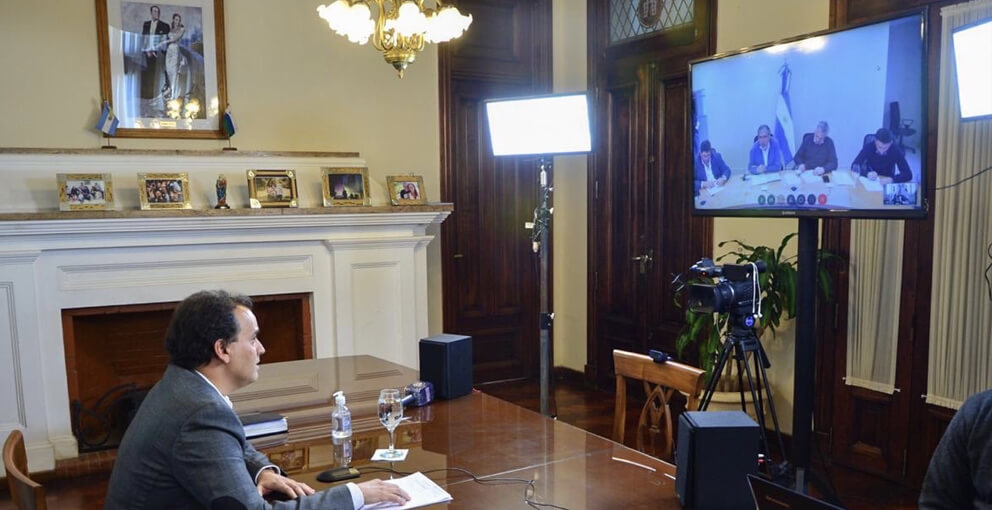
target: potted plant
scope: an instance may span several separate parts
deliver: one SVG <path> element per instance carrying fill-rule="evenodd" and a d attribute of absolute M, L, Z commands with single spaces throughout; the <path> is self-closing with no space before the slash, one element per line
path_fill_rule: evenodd
<path fill-rule="evenodd" d="M 726 262 L 741 264 L 764 261 L 767 269 L 758 275 L 762 295 L 760 311 L 761 317 L 755 328 L 755 333 L 760 340 L 768 330 L 774 336 L 784 319 L 794 319 L 796 311 L 797 256 L 784 257 L 783 252 L 797 233 L 790 233 L 784 237 L 777 249 L 766 246 L 751 246 L 739 240 L 722 241 L 717 247 L 729 246 L 732 250 L 717 258 L 716 262 Z M 707 378 L 711 377 L 715 363 L 723 349 L 722 339 L 729 317 L 729 313 L 713 314 L 693 312 L 686 307 L 685 318 L 686 323 L 676 340 L 676 349 L 680 359 L 687 345 L 695 342 L 698 346 L 700 367 L 707 371 Z M 732 393 L 728 400 L 740 404 L 738 377 L 733 373 L 736 369 L 736 363 L 728 362 L 716 390 Z M 821 249 L 818 253 L 818 286 L 825 299 L 832 300 L 830 277 L 824 262 L 838 257 Z M 682 306 L 678 294 L 676 298 L 677 305 Z M 750 393 L 745 391 L 746 400 L 750 399 Z"/>

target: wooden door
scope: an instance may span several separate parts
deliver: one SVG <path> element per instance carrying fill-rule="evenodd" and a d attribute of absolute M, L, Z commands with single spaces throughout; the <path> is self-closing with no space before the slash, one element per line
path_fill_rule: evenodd
<path fill-rule="evenodd" d="M 672 273 L 684 273 L 693 262 L 711 252 L 712 236 L 710 220 L 691 217 L 691 160 L 688 150 L 688 60 L 708 55 L 712 48 L 712 2 L 681 3 L 683 18 L 673 26 L 625 39 L 616 33 L 630 30 L 630 25 L 617 25 L 609 9 L 627 9 L 625 2 L 589 1 L 589 45 L 594 47 L 589 80 L 595 84 L 596 112 L 595 153 L 590 166 L 589 263 L 589 327 L 587 376 L 605 387 L 612 383 L 612 349 L 646 352 L 650 347 L 673 353 L 676 336 L 682 324 L 682 310 L 675 306 L 670 282 Z"/>
<path fill-rule="evenodd" d="M 457 2 L 460 10 L 474 16 L 473 24 L 461 39 L 439 47 L 442 139 L 442 200 L 454 202 L 455 210 L 442 226 L 442 256 L 444 323 L 445 332 L 472 335 L 474 379 L 476 383 L 536 376 L 539 332 L 539 275 L 525 222 L 531 221 L 538 198 L 537 164 L 534 158 L 494 158 L 492 154 L 483 101 L 492 98 L 530 95 L 549 92 L 551 0 L 478 0 Z"/>

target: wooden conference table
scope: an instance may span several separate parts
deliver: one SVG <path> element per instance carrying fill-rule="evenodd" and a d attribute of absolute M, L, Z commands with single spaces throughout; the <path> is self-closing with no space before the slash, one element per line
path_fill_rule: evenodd
<path fill-rule="evenodd" d="M 375 449 L 388 447 L 388 435 L 375 418 L 374 404 L 380 388 L 398 387 L 415 380 L 417 372 L 367 355 L 264 365 L 258 384 L 279 377 L 273 374 L 320 374 L 347 393 L 356 425 L 351 444 L 353 466 L 362 468 L 387 467 L 406 472 L 461 468 L 483 477 L 535 479 L 534 501 L 558 505 L 572 510 L 615 508 L 680 508 L 674 492 L 674 466 L 580 429 L 479 392 L 448 401 L 438 401 L 428 407 L 404 409 L 409 419 L 396 430 L 397 448 L 410 449 L 405 462 L 385 463 L 368 461 Z M 317 473 L 336 466 L 335 447 L 329 436 L 330 398 L 283 411 L 290 421 L 289 433 L 255 439 L 255 444 L 293 477 L 319 490 L 330 485 L 316 481 Z M 476 509 L 528 508 L 524 501 L 525 484 L 481 484 L 456 471 L 426 473 L 454 497 L 452 503 L 429 508 Z M 356 482 L 374 478 L 389 479 L 390 473 L 363 474 Z"/>

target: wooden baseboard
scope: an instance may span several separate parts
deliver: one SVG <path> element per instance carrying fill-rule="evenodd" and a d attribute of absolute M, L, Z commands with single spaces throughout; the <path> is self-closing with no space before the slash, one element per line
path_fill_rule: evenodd
<path fill-rule="evenodd" d="M 552 372 L 555 381 L 561 381 L 580 386 L 585 386 L 587 381 L 584 373 L 567 367 L 557 366 L 553 368 Z"/>

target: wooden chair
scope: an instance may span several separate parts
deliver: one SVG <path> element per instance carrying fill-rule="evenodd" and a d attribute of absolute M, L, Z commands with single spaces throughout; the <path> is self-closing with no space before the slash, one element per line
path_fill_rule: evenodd
<path fill-rule="evenodd" d="M 705 372 L 697 368 L 675 362 L 655 363 L 649 356 L 615 349 L 613 355 L 616 378 L 616 389 L 615 410 L 613 426 L 613 439 L 620 443 L 624 442 L 626 419 L 626 379 L 642 380 L 647 398 L 645 404 L 641 411 L 637 428 L 636 449 L 663 459 L 671 459 L 673 452 L 673 424 L 670 401 L 675 391 L 679 391 L 687 395 L 687 409 L 693 410 L 697 408 L 704 385 Z"/>
<path fill-rule="evenodd" d="M 22 433 L 18 430 L 13 430 L 8 437 L 3 447 L 3 461 L 12 501 L 18 510 L 47 510 L 44 488 L 39 484 L 31 480 L 28 476 L 26 452 Z"/>

